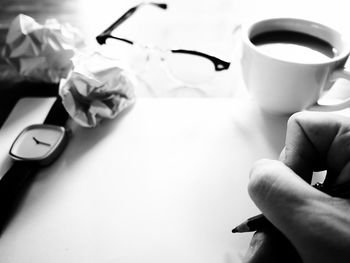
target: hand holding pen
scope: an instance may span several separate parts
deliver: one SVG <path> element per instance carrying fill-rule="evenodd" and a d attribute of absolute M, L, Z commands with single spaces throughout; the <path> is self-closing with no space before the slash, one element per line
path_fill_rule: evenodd
<path fill-rule="evenodd" d="M 343 196 L 335 197 L 334 191 L 328 194 L 315 188 L 310 185 L 313 171 L 328 170 L 324 184 L 325 189 L 331 189 L 339 185 L 349 185 L 350 177 L 350 119 L 333 114 L 302 112 L 292 116 L 288 123 L 285 148 L 281 155 L 280 161 L 263 160 L 256 163 L 251 172 L 250 181 L 248 189 L 252 199 L 268 220 L 274 227 L 268 224 L 260 229 L 254 236 L 244 262 L 254 263 L 263 262 L 349 262 L 350 254 L 350 200 Z M 338 188 L 337 193 L 348 190 Z"/>

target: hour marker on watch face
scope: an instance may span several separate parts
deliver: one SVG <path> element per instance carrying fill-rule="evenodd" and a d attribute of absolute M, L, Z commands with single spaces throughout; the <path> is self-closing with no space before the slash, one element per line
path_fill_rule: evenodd
<path fill-rule="evenodd" d="M 32 136 L 33 140 L 37 143 L 35 144 L 39 144 L 47 146 L 51 146 L 51 144 L 44 142 L 39 140 L 33 136 L 33 138 Z"/>

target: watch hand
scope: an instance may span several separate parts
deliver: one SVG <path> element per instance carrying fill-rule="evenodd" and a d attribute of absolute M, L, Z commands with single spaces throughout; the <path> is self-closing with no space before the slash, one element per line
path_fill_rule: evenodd
<path fill-rule="evenodd" d="M 32 136 L 33 140 L 37 143 L 35 144 L 41 144 L 47 146 L 51 146 L 51 144 L 44 142 L 41 141 L 37 139 L 33 136 L 33 138 Z"/>

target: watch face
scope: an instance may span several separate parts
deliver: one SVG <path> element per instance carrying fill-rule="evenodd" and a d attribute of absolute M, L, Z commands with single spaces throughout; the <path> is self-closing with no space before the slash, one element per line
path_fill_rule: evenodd
<path fill-rule="evenodd" d="M 36 161 L 43 165 L 48 164 L 54 160 L 63 150 L 67 140 L 66 131 L 63 127 L 52 125 L 41 124 L 39 125 L 32 125 L 24 129 L 18 136 L 14 142 L 10 150 L 10 156 L 16 160 L 25 161 Z"/>

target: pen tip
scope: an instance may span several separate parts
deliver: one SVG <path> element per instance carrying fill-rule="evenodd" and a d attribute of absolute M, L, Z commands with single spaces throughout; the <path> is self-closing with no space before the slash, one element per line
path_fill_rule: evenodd
<path fill-rule="evenodd" d="M 232 233 L 237 233 L 238 231 L 237 227 L 233 229 L 232 228 Z"/>

